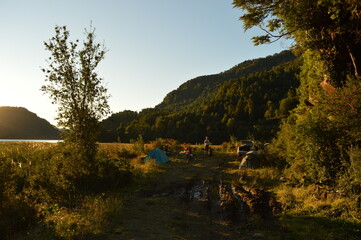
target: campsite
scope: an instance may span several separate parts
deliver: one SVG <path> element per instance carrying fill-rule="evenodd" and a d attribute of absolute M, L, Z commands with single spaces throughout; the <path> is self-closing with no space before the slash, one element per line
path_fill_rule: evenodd
<path fill-rule="evenodd" d="M 349 199 L 339 198 L 330 191 L 313 186 L 311 191 L 283 180 L 282 172 L 262 162 L 259 169 L 238 168 L 242 160 L 232 146 L 224 144 L 212 146 L 214 153 L 211 157 L 203 153 L 203 145 L 191 145 L 196 158 L 190 162 L 181 155 L 176 154 L 163 163 L 157 163 L 154 153 L 160 153 L 160 149 L 166 142 L 171 144 L 176 152 L 180 151 L 189 145 L 180 144 L 173 140 L 159 140 L 145 144 L 139 140 L 131 144 L 99 144 L 100 154 L 112 160 L 101 167 L 107 170 L 96 179 L 92 179 L 87 191 L 81 194 L 71 191 L 72 186 L 51 181 L 58 180 L 41 175 L 34 175 L 24 181 L 29 183 L 18 196 L 24 196 L 17 203 L 27 215 L 17 215 L 18 208 L 12 208 L 10 204 L 5 210 L 11 215 L 2 221 L 7 223 L 7 231 L 16 230 L 17 234 L 8 239 L 110 239 L 251 239 L 326 239 L 359 239 L 360 224 L 347 220 Z M 1 143 L 1 149 L 14 156 L 16 162 L 32 158 L 32 165 L 23 161 L 21 169 L 17 164 L 15 177 L 24 176 L 21 171 L 29 171 L 38 174 L 36 169 L 45 167 L 51 177 L 52 165 L 57 164 L 54 160 L 46 166 L 39 165 L 48 154 L 56 152 L 57 144 Z M 27 196 L 22 194 L 30 190 L 33 196 L 43 200 L 43 204 L 31 211 L 26 206 Z M 73 196 L 68 201 L 65 195 L 61 199 L 49 201 L 44 193 L 51 190 L 48 194 L 60 197 L 61 189 L 67 189 Z M 32 186 L 31 181 L 41 182 L 48 179 L 49 189 L 45 183 L 41 183 L 42 191 Z M 42 215 L 43 221 L 33 224 L 36 217 L 32 215 L 34 210 Z M 331 212 L 342 215 L 346 219 L 325 217 Z M 76 205 L 66 203 L 78 199 Z M 35 154 L 30 153 L 30 149 L 37 149 Z M 25 222 L 18 217 L 26 216 Z M 62 174 L 70 176 L 64 169 Z M 147 155 L 153 156 L 144 161 Z M 12 195 L 8 195 L 9 201 Z"/>
<path fill-rule="evenodd" d="M 325 239 L 325 235 L 332 239 L 359 239 L 360 225 L 334 220 L 327 220 L 321 216 L 323 211 L 319 205 L 318 213 L 313 217 L 301 214 L 297 216 L 283 209 L 289 203 L 284 199 L 279 203 L 281 195 L 291 194 L 281 191 L 292 191 L 290 185 L 283 183 L 281 173 L 274 168 L 264 167 L 256 169 L 249 168 L 239 169 L 241 159 L 236 152 L 215 145 L 215 155 L 210 157 L 204 154 L 202 146 L 192 146 L 196 151 L 196 161 L 188 163 L 183 157 L 170 157 L 170 161 L 163 164 L 154 164 L 152 167 L 155 172 L 150 181 L 139 186 L 131 191 L 126 203 L 130 205 L 120 212 L 121 217 L 115 217 L 118 221 L 110 225 L 107 234 L 108 239 L 117 239 L 117 235 L 127 239 L 248 239 Z M 231 197 L 231 188 L 236 188 L 253 193 L 247 196 L 241 194 L 243 206 Z M 297 203 L 297 208 L 306 209 L 312 207 L 314 199 L 307 203 Z M 324 199 L 324 204 L 328 204 L 328 200 Z"/>
<path fill-rule="evenodd" d="M 116 1 L 51 1 L 21 1 L 1 1 L 2 45 L 0 63 L 1 70 L 0 135 L 0 240 L 216 240 L 361 240 L 361 0 L 296 0 L 166 1 L 162 0 Z"/>

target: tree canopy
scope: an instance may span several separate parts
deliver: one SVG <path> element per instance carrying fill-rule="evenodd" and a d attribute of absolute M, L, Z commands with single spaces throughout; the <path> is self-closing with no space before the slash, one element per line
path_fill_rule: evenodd
<path fill-rule="evenodd" d="M 265 34 L 261 36 L 257 36 L 253 38 L 255 44 L 271 43 L 282 37 L 290 38 L 295 40 L 295 47 L 315 51 L 319 54 L 327 67 L 324 71 L 330 81 L 334 86 L 339 87 L 344 84 L 347 74 L 351 74 L 358 79 L 361 69 L 361 3 L 357 0 L 320 0 L 316 1 L 302 0 L 233 0 L 234 7 L 240 8 L 246 12 L 239 18 L 243 21 L 245 30 L 257 26 L 264 30 Z"/>

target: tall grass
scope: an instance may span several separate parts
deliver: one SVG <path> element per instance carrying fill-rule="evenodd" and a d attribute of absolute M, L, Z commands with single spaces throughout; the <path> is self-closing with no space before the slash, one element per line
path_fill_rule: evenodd
<path fill-rule="evenodd" d="M 95 234 L 100 230 L 102 225 L 109 214 L 122 205 L 120 195 L 109 194 L 112 190 L 122 188 L 131 182 L 134 171 L 129 158 L 137 157 L 138 155 L 127 148 L 121 148 L 117 145 L 113 146 L 100 147 L 100 151 L 96 158 L 95 170 L 84 167 L 87 163 L 71 150 L 72 148 L 61 143 L 56 144 L 34 143 L 0 143 L 0 235 L 5 239 L 14 239 L 15 233 L 22 239 L 27 239 L 19 233 L 27 231 L 31 233 L 30 229 L 42 223 L 41 232 L 46 232 L 50 239 L 55 236 L 64 239 L 82 239 L 89 234 Z M 37 232 L 35 238 L 41 238 Z M 33 239 L 30 234 L 28 239 Z"/>
<path fill-rule="evenodd" d="M 283 213 L 299 216 L 306 216 L 323 217 L 348 221 L 361 222 L 361 217 L 360 196 L 343 194 L 343 191 L 337 188 L 318 184 L 304 184 L 300 182 L 295 183 L 294 179 L 286 179 L 288 169 L 278 169 L 279 166 L 276 162 L 275 167 L 270 167 L 271 163 L 266 163 L 267 167 L 263 167 L 259 169 L 242 169 L 237 172 L 238 178 L 233 182 L 236 184 L 244 185 L 269 191 L 274 193 L 278 202 L 282 205 Z"/>

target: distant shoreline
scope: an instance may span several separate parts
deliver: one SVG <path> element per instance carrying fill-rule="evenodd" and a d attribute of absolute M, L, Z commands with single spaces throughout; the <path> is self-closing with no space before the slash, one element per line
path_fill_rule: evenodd
<path fill-rule="evenodd" d="M 55 139 L 0 139 L 0 142 L 39 142 L 39 143 L 43 142 L 50 143 L 54 143 L 63 142 L 63 140 Z"/>

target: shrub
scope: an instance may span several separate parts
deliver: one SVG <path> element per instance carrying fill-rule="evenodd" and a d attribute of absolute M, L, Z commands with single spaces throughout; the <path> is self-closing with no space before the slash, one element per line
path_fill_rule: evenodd
<path fill-rule="evenodd" d="M 125 159 L 131 159 L 135 158 L 140 154 L 138 154 L 134 151 L 124 148 L 123 148 L 119 150 L 117 154 L 118 156 L 118 158 Z"/>
<path fill-rule="evenodd" d="M 250 169 L 244 169 L 239 172 L 240 178 L 239 177 L 239 182 L 240 184 L 258 188 L 266 190 L 273 188 L 279 184 L 280 172 L 280 171 L 274 168 L 263 168 L 254 170 Z"/>
<path fill-rule="evenodd" d="M 6 199 L 1 199 L 2 203 L 0 207 L 0 236 L 3 236 L 5 239 L 13 234 L 25 229 L 35 222 L 36 218 L 36 213 L 34 208 L 29 204 L 27 200 L 22 197 L 20 197 L 13 193 L 13 194 L 7 196 Z"/>
<path fill-rule="evenodd" d="M 88 216 L 84 216 L 84 212 L 79 211 L 81 204 L 86 196 L 102 194 L 108 190 L 124 186 L 132 180 L 132 168 L 128 160 L 110 158 L 106 155 L 98 154 L 90 168 L 71 146 L 61 144 L 44 146 L 40 145 L 24 144 L 6 145 L 0 144 L 0 236 L 11 239 L 14 233 L 18 233 L 24 230 L 29 226 L 36 223 L 38 218 L 52 224 L 58 235 L 66 239 L 83 236 L 82 229 L 89 228 Z"/>
<path fill-rule="evenodd" d="M 164 148 L 167 144 L 169 150 L 174 152 L 178 152 L 183 149 L 182 148 L 180 144 L 177 140 L 171 139 L 167 139 L 157 138 L 156 140 L 151 142 L 148 146 L 151 149 L 158 148 L 164 150 Z"/>
<path fill-rule="evenodd" d="M 272 154 L 288 163 L 286 172 L 289 178 L 306 185 L 316 183 L 331 186 L 338 186 L 342 188 L 345 194 L 352 194 L 360 191 L 360 181 L 357 175 L 360 167 L 360 154 L 357 147 L 361 140 L 361 124 L 360 120 L 361 108 L 361 96 L 360 91 L 361 83 L 359 80 L 349 78 L 343 87 L 327 94 L 315 85 L 311 88 L 318 90 L 311 95 L 313 99 L 313 106 L 299 105 L 283 123 L 277 137 L 272 144 L 274 146 Z M 300 90 L 309 97 L 310 92 L 306 92 L 308 82 L 304 82 Z M 317 84 L 315 79 L 313 84 Z"/>
<path fill-rule="evenodd" d="M 129 159 L 135 158 L 140 154 L 136 152 L 135 152 L 133 148 L 133 145 L 129 144 L 111 143 L 102 143 L 100 144 L 99 145 L 99 155 L 101 155 L 108 158 Z"/>
<path fill-rule="evenodd" d="M 135 141 L 133 138 L 130 142 L 132 145 L 133 143 L 133 149 L 136 153 L 141 154 L 142 154 L 146 153 L 145 146 L 145 141 L 143 139 L 142 135 L 139 135 L 137 139 Z"/>
<path fill-rule="evenodd" d="M 97 172 L 95 181 L 91 188 L 97 191 L 105 191 L 114 188 L 118 188 L 124 186 L 129 183 L 132 179 L 132 168 L 128 160 L 120 159 L 114 159 L 100 158 L 97 162 Z"/>
<path fill-rule="evenodd" d="M 361 217 L 361 196 L 360 198 L 361 192 L 361 149 L 357 146 L 349 149 L 348 153 L 350 157 L 350 161 L 346 168 L 348 170 L 340 174 L 340 178 L 338 187 L 341 192 L 345 195 L 350 197 L 350 198 L 354 199 L 353 208 L 354 211 L 358 212 Z"/>

